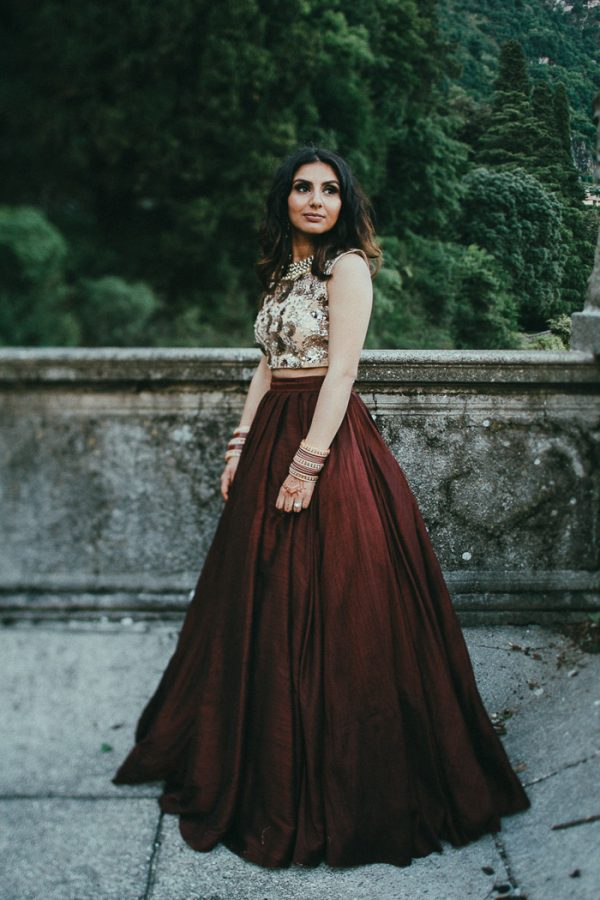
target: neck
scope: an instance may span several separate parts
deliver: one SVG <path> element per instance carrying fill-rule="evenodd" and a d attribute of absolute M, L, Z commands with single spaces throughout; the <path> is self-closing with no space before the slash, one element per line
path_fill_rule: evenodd
<path fill-rule="evenodd" d="M 293 232 L 292 239 L 292 261 L 295 262 L 306 258 L 314 254 L 314 246 L 311 240 L 307 236 Z"/>

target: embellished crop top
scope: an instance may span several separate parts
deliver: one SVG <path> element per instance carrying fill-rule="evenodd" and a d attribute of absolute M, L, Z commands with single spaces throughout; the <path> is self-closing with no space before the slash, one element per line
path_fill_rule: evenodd
<path fill-rule="evenodd" d="M 266 355 L 269 368 L 308 368 L 328 365 L 329 317 L 327 283 L 308 271 L 294 278 L 281 278 L 271 293 L 266 294 L 254 324 L 255 344 L 259 346 Z M 325 274 L 330 274 L 339 258 L 349 253 L 360 253 L 368 264 L 367 256 L 360 249 L 352 249 L 340 253 L 325 264 Z"/>

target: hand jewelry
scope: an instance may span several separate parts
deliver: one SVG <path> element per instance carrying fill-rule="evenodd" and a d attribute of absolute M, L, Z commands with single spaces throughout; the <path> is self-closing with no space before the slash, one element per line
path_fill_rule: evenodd
<path fill-rule="evenodd" d="M 323 450 L 318 448 L 310 447 L 303 438 L 298 448 L 289 467 L 289 474 L 302 481 L 316 483 L 320 473 L 330 452 L 330 449 Z"/>
<path fill-rule="evenodd" d="M 229 440 L 227 450 L 224 456 L 225 460 L 227 461 L 232 458 L 241 456 L 243 446 L 246 440 L 246 433 L 250 430 L 250 426 L 238 426 L 234 431 L 231 439 Z"/>

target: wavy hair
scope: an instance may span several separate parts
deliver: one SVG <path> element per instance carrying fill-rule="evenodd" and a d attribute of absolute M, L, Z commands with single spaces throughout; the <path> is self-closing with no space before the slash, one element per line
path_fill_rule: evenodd
<path fill-rule="evenodd" d="M 312 267 L 313 274 L 326 281 L 332 276 L 325 273 L 325 263 L 339 252 L 355 248 L 363 250 L 368 259 L 373 260 L 372 277 L 378 272 L 381 265 L 381 251 L 375 239 L 371 205 L 344 159 L 332 151 L 310 145 L 296 150 L 283 161 L 276 172 L 266 202 L 266 208 L 259 234 L 262 255 L 256 265 L 259 280 L 265 291 L 269 291 L 281 278 L 284 270 L 290 260 L 292 248 L 288 214 L 288 200 L 295 174 L 302 165 L 319 161 L 329 165 L 335 172 L 340 183 L 341 207 L 338 219 L 334 227 L 323 234 L 314 237 L 315 252 Z"/>

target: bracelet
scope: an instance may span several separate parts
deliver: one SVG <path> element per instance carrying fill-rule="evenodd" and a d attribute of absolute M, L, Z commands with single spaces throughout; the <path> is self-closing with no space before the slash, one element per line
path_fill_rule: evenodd
<path fill-rule="evenodd" d="M 315 456 L 306 452 L 306 451 L 300 448 L 296 452 L 294 459 L 300 463 L 304 463 L 309 466 L 313 466 L 321 468 L 324 466 L 324 458 Z"/>
<path fill-rule="evenodd" d="M 242 449 L 246 439 L 246 435 L 249 431 L 251 426 L 239 426 L 234 429 L 232 437 L 228 441 L 227 449 L 224 455 L 225 460 L 227 461 L 232 458 L 241 456 Z"/>
<path fill-rule="evenodd" d="M 309 446 L 303 439 L 298 448 L 289 467 L 289 474 L 301 480 L 308 482 L 316 482 L 330 452 L 329 449 L 323 450 Z"/>
<path fill-rule="evenodd" d="M 317 482 L 319 475 L 309 475 L 299 471 L 295 468 L 293 464 L 290 464 L 289 471 L 288 469 L 289 474 L 303 481 L 310 482 Z"/>
<path fill-rule="evenodd" d="M 327 457 L 330 453 L 330 448 L 325 450 L 320 449 L 309 446 L 303 438 L 300 443 L 300 447 L 307 452 L 319 457 L 323 458 Z"/>
<path fill-rule="evenodd" d="M 294 464 L 299 468 L 303 470 L 310 471 L 319 472 L 323 469 L 323 465 L 315 462 L 310 462 L 303 460 L 297 459 L 299 458 L 295 456 L 293 459 Z"/>
<path fill-rule="evenodd" d="M 308 474 L 319 474 L 323 467 L 323 463 L 308 462 L 300 458 L 297 455 L 293 457 L 292 463 L 295 467 L 295 468 Z"/>
<path fill-rule="evenodd" d="M 246 442 L 246 436 L 250 429 L 250 425 L 238 425 L 238 427 L 233 429 L 233 434 L 229 439 L 225 453 L 225 460 L 226 462 L 237 456 L 241 456 L 243 447 Z"/>

